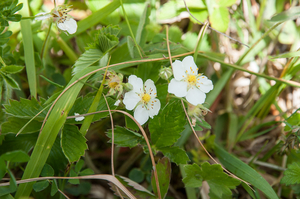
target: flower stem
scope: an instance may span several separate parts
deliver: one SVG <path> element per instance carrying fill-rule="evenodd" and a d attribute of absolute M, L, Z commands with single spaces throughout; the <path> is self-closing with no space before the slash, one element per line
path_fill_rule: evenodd
<path fill-rule="evenodd" d="M 43 59 L 45 55 L 45 48 L 50 35 L 52 25 L 52 21 L 51 21 L 47 32 L 46 35 L 46 37 L 43 44 L 41 54 L 40 56 L 42 60 Z"/>
<path fill-rule="evenodd" d="M 137 43 L 134 35 L 132 31 L 131 26 L 130 27 L 129 21 L 127 17 L 127 15 L 125 9 L 123 5 L 123 1 L 121 0 L 120 1 L 121 5 L 124 15 L 126 22 L 130 32 L 132 38 L 135 44 L 139 54 L 142 59 L 143 57 L 138 44 Z"/>
<path fill-rule="evenodd" d="M 62 38 L 58 36 L 57 41 L 57 42 L 62 49 L 66 54 L 67 56 L 70 60 L 70 62 L 71 60 L 74 64 L 78 58 L 74 51 L 72 50 Z"/>

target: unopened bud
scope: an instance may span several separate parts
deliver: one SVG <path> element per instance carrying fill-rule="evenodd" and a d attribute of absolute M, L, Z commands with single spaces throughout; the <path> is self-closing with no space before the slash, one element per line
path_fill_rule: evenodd
<path fill-rule="evenodd" d="M 168 80 L 172 75 L 172 69 L 168 67 L 169 68 L 165 67 L 162 67 L 159 71 L 159 77 L 161 77 L 163 79 Z"/>

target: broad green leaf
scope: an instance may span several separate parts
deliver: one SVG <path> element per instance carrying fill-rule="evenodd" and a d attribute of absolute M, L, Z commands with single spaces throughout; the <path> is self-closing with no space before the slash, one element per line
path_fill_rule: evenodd
<path fill-rule="evenodd" d="M 281 22 L 289 20 L 293 20 L 299 17 L 300 13 L 300 6 L 296 7 L 292 7 L 289 9 L 274 16 L 269 20 L 272 22 Z"/>
<path fill-rule="evenodd" d="M 0 70 L 1 74 L 1 75 L 8 85 L 9 85 L 14 89 L 20 90 L 18 83 L 11 77 L 10 76 L 6 74 L 1 71 Z"/>
<path fill-rule="evenodd" d="M 27 162 L 29 160 L 29 156 L 25 152 L 20 150 L 15 150 L 17 151 L 8 152 L 2 155 L 3 160 L 13 162 Z"/>
<path fill-rule="evenodd" d="M 132 37 L 131 36 L 127 36 L 127 44 L 129 53 L 132 59 L 133 58 L 139 57 L 139 54 L 137 49 L 135 48 L 137 48 Z"/>
<path fill-rule="evenodd" d="M 143 171 L 140 170 L 142 169 L 134 168 L 132 169 L 131 169 L 128 175 L 129 178 L 134 181 L 138 183 L 140 183 L 144 181 L 144 179 L 145 175 Z"/>
<path fill-rule="evenodd" d="M 19 132 L 19 130 L 30 120 L 16 117 L 9 117 L 7 122 L 2 123 L 1 127 L 2 131 L 2 134 L 13 133 L 15 134 Z M 40 130 L 42 123 L 38 121 L 34 120 L 32 121 L 31 121 L 29 125 L 28 125 L 23 129 L 22 134 L 28 133 L 32 133 L 37 132 Z"/>
<path fill-rule="evenodd" d="M 189 187 L 198 187 L 202 186 L 202 182 L 205 181 L 207 182 L 210 188 L 210 191 L 209 196 L 217 196 L 217 198 L 222 198 L 227 196 L 231 196 L 232 194 L 230 189 L 234 189 L 236 186 L 240 184 L 240 181 L 231 177 L 224 173 L 222 168 L 221 165 L 217 164 L 211 165 L 209 163 L 205 162 L 201 165 L 201 169 L 197 164 L 189 165 L 185 166 L 184 168 L 187 175 L 183 180 L 184 183 Z"/>
<path fill-rule="evenodd" d="M 289 131 L 293 128 L 290 127 L 295 126 L 300 126 L 300 115 L 299 113 L 295 113 L 289 117 L 286 122 L 287 123 L 290 125 L 286 125 L 284 129 L 284 131 Z"/>
<path fill-rule="evenodd" d="M 84 162 L 81 158 L 76 164 L 74 169 L 76 173 L 79 173 L 81 170 L 84 164 Z"/>
<path fill-rule="evenodd" d="M 213 28 L 221 32 L 225 32 L 227 30 L 230 19 L 229 13 L 227 9 L 228 8 L 222 7 L 215 7 L 213 10 L 211 15 L 210 16 L 210 21 L 212 28 Z"/>
<path fill-rule="evenodd" d="M 139 184 L 125 177 L 121 176 L 116 176 L 116 177 L 131 193 L 138 199 L 146 199 L 144 198 L 151 199 L 156 199 L 155 195 Z M 111 188 L 115 192 L 117 196 L 118 195 L 116 191 L 114 184 Z M 123 193 L 121 193 L 123 197 L 128 197 Z"/>
<path fill-rule="evenodd" d="M 5 194 L 7 195 L 2 195 L 1 198 L 4 199 L 14 199 L 14 197 L 10 194 Z"/>
<path fill-rule="evenodd" d="M 80 183 L 79 179 L 69 179 L 68 182 L 72 184 L 80 184 Z M 78 175 L 74 170 L 70 170 L 70 177 L 77 177 Z"/>
<path fill-rule="evenodd" d="M 178 139 L 180 137 L 180 133 L 183 131 L 185 123 L 186 123 L 185 116 L 181 103 L 178 101 L 174 102 L 173 102 L 166 105 L 163 110 L 160 110 L 159 114 L 152 119 L 149 123 L 149 128 L 151 136 L 151 141 L 153 145 L 158 148 L 162 148 L 164 147 L 173 145 Z"/>
<path fill-rule="evenodd" d="M 140 134 L 123 127 L 119 126 L 116 126 L 114 129 L 114 143 L 119 146 L 122 147 L 129 147 L 131 148 L 137 146 L 143 138 Z M 110 129 L 107 133 L 108 138 L 112 138 L 112 132 Z M 111 139 L 109 142 L 111 143 Z"/>
<path fill-rule="evenodd" d="M 41 176 L 44 177 L 54 176 L 54 170 L 49 164 L 45 164 L 41 172 Z"/>
<path fill-rule="evenodd" d="M 173 162 L 177 164 L 177 165 L 182 164 L 186 164 L 189 159 L 189 158 L 184 150 L 178 147 L 165 147 L 163 148 L 158 148 L 159 152 L 160 151 Z"/>
<path fill-rule="evenodd" d="M 206 122 L 205 120 L 200 120 L 202 121 L 197 120 L 196 123 L 198 125 L 203 127 L 207 129 L 211 129 L 211 125 Z"/>
<path fill-rule="evenodd" d="M 37 192 L 39 192 L 45 189 L 49 186 L 49 181 L 47 180 L 42 180 L 44 181 L 40 181 L 36 182 L 33 186 L 33 189 Z"/>
<path fill-rule="evenodd" d="M 12 65 L 7 65 L 9 66 L 2 67 L 1 70 L 2 72 L 10 74 L 13 74 L 21 72 L 23 70 L 24 66 Z"/>
<path fill-rule="evenodd" d="M 284 171 L 284 175 L 282 179 L 281 178 L 281 183 L 285 183 L 287 185 L 295 184 L 299 184 L 300 182 L 300 162 L 296 161 L 291 164 L 288 165 L 288 169 Z"/>
<path fill-rule="evenodd" d="M 237 2 L 237 0 L 215 0 L 216 4 L 221 7 L 227 7 L 231 6 Z"/>
<path fill-rule="evenodd" d="M 278 199 L 278 196 L 268 182 L 258 173 L 248 165 L 226 151 L 216 144 L 215 145 L 215 152 L 220 161 L 224 167 L 234 174 L 247 182 L 248 182 L 255 187 L 261 190 L 268 198 L 273 199 Z"/>
<path fill-rule="evenodd" d="M 78 174 L 82 176 L 88 175 L 92 175 L 95 174 L 93 170 L 89 168 L 85 169 Z"/>
<path fill-rule="evenodd" d="M 165 198 L 166 195 L 168 191 L 170 182 L 171 174 L 171 164 L 168 158 L 165 157 L 161 159 L 157 162 L 156 168 L 158 176 L 159 186 L 160 188 L 161 198 Z M 153 190 L 153 192 L 157 195 L 158 195 L 156 185 L 156 183 L 153 171 L 152 172 L 151 183 Z"/>
<path fill-rule="evenodd" d="M 12 100 L 9 101 L 9 104 L 4 105 L 5 109 L 5 110 L 7 113 L 16 117 L 27 118 L 31 119 L 33 117 L 39 113 L 44 107 L 40 105 L 38 101 L 34 98 L 33 98 L 30 100 L 22 98 L 20 98 L 20 101 Z M 35 118 L 39 120 L 40 120 L 44 118 L 47 113 L 47 110 L 44 110 L 40 115 Z"/>
<path fill-rule="evenodd" d="M 63 151 L 65 155 L 69 161 L 70 162 L 78 161 L 80 158 L 80 157 L 84 155 L 85 151 L 87 148 L 86 140 L 84 136 L 80 133 L 77 126 L 65 124 L 62 130 L 61 137 L 61 146 Z"/>

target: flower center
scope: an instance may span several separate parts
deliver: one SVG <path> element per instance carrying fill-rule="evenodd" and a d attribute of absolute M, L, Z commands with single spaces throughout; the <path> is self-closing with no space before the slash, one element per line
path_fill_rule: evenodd
<path fill-rule="evenodd" d="M 149 94 L 144 94 L 142 98 L 143 102 L 148 103 L 150 101 L 151 97 Z"/>
<path fill-rule="evenodd" d="M 196 76 L 194 75 L 188 75 L 187 80 L 190 85 L 195 85 L 196 83 Z"/>
<path fill-rule="evenodd" d="M 107 85 L 111 88 L 115 88 L 118 84 L 117 82 L 111 82 Z"/>

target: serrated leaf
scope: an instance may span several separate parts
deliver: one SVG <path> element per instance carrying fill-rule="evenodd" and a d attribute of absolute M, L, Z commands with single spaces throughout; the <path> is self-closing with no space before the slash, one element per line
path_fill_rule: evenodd
<path fill-rule="evenodd" d="M 36 191 L 34 192 L 39 192 L 45 189 L 49 186 L 49 181 L 45 180 L 41 181 L 39 181 L 34 184 L 33 185 L 33 189 Z"/>
<path fill-rule="evenodd" d="M 171 174 L 171 164 L 168 158 L 165 157 L 161 159 L 157 162 L 156 168 L 158 176 L 159 187 L 160 187 L 161 198 L 165 198 L 166 194 L 167 194 L 170 182 Z M 156 195 L 158 195 L 156 185 L 156 183 L 153 171 L 152 172 L 151 183 L 153 190 Z"/>
<path fill-rule="evenodd" d="M 289 9 L 274 16 L 269 20 L 272 22 L 281 22 L 289 20 L 293 20 L 297 18 L 298 16 L 299 18 L 300 12 L 300 6 L 295 6 L 297 7 L 292 7 Z"/>
<path fill-rule="evenodd" d="M 32 134 L 22 134 L 16 137 L 14 134 L 9 134 L 5 135 L 5 137 L 1 145 L 0 150 L 0 155 L 10 151 L 19 150 L 20 150 L 24 151 L 28 153 L 33 146 L 35 145 L 38 134 L 39 133 L 34 133 Z"/>
<path fill-rule="evenodd" d="M 211 165 L 209 163 L 205 162 L 200 167 L 196 164 L 190 165 L 185 166 L 184 169 L 187 175 L 183 180 L 183 181 L 187 187 L 198 187 L 202 186 L 202 182 L 205 181 L 207 182 L 210 188 L 210 192 L 209 194 L 211 197 L 211 193 L 219 198 L 221 198 L 224 196 L 231 196 L 231 193 L 232 194 L 230 189 L 234 189 L 236 186 L 240 184 L 240 181 L 231 177 L 224 173 L 222 168 L 221 165 L 217 164 Z"/>
<path fill-rule="evenodd" d="M 9 66 L 2 67 L 1 70 L 2 72 L 10 74 L 13 74 L 21 72 L 23 70 L 24 66 L 12 65 L 7 65 Z"/>
<path fill-rule="evenodd" d="M 189 158 L 184 150 L 178 147 L 165 147 L 163 148 L 158 148 L 159 152 L 160 151 L 173 162 L 177 164 L 177 165 L 182 164 L 186 164 L 189 159 Z"/>
<path fill-rule="evenodd" d="M 213 28 L 221 32 L 225 32 L 227 30 L 230 18 L 229 13 L 226 7 L 214 7 L 212 13 L 209 18 L 210 23 Z"/>
<path fill-rule="evenodd" d="M 29 157 L 28 154 L 23 151 L 19 150 L 15 150 L 15 151 L 8 152 L 0 156 L 4 159 L 2 160 L 13 162 L 25 162 L 29 161 Z"/>
<path fill-rule="evenodd" d="M 180 133 L 183 131 L 185 123 L 186 123 L 185 116 L 181 103 L 176 102 L 172 102 L 172 103 L 166 105 L 166 107 L 156 116 L 149 122 L 149 128 L 151 136 L 151 140 L 152 144 L 156 146 L 158 148 L 162 148 L 164 147 L 173 145 L 177 140 L 180 136 Z"/>
<path fill-rule="evenodd" d="M 0 71 L 1 73 L 1 75 L 7 84 L 9 85 L 14 89 L 20 90 L 18 83 L 11 77 L 8 75 Z"/>
<path fill-rule="evenodd" d="M 114 143 L 119 146 L 122 147 L 129 147 L 131 148 L 137 146 L 142 138 L 143 137 L 139 134 L 135 132 L 120 126 L 116 126 L 114 129 Z M 112 138 L 112 132 L 110 129 L 107 133 L 108 138 Z M 111 139 L 109 142 L 111 143 Z"/>
<path fill-rule="evenodd" d="M 150 192 L 142 186 L 139 184 L 125 177 L 121 176 L 114 176 L 134 195 L 137 199 L 156 199 L 156 196 Z M 117 193 L 114 185 L 111 185 L 112 190 L 114 190 L 116 194 L 117 195 L 118 195 Z M 123 197 L 128 197 L 120 190 L 119 190 L 121 193 Z"/>
<path fill-rule="evenodd" d="M 7 121 L 3 123 L 2 123 L 1 127 L 2 131 L 2 134 L 13 133 L 15 134 L 19 132 L 19 131 L 29 120 L 30 119 L 26 119 L 14 117 L 9 117 Z M 23 129 L 22 134 L 28 133 L 32 133 L 37 132 L 40 130 L 42 123 L 38 121 L 34 120 L 32 121 L 31 121 L 29 125 L 28 125 Z"/>
<path fill-rule="evenodd" d="M 30 100 L 22 98 L 20 98 L 20 101 L 13 100 L 9 100 L 9 104 L 4 105 L 6 113 L 7 113 L 16 117 L 27 118 L 31 119 L 33 117 L 39 113 L 44 107 L 40 105 L 38 101 L 34 98 L 33 98 Z M 38 120 L 44 119 L 45 115 L 47 114 L 47 110 L 44 110 L 43 112 L 39 114 L 40 115 L 35 118 Z"/>
<path fill-rule="evenodd" d="M 74 75 L 79 72 L 95 63 L 99 61 L 104 55 L 99 49 L 92 48 L 87 50 L 79 57 L 79 58 L 76 62 L 73 67 L 73 72 L 72 70 L 73 75 Z"/>
<path fill-rule="evenodd" d="M 226 151 L 216 144 L 214 150 L 217 156 L 224 167 L 234 174 L 241 178 L 242 179 L 248 182 L 252 185 L 261 190 L 268 198 L 273 199 L 277 199 L 278 197 L 274 190 L 270 185 L 264 178 L 248 165 Z"/>
<path fill-rule="evenodd" d="M 98 46 L 99 48 L 104 54 L 109 51 L 119 43 L 118 37 L 117 37 L 114 35 L 100 35 L 98 38 Z"/>
<path fill-rule="evenodd" d="M 293 162 L 293 163 L 288 165 L 288 169 L 284 171 L 284 175 L 282 179 L 281 178 L 281 183 L 283 183 L 287 185 L 295 184 L 299 184 L 300 182 L 300 162 Z"/>
<path fill-rule="evenodd" d="M 80 158 L 80 157 L 84 155 L 85 151 L 88 147 L 87 146 L 85 137 L 80 133 L 77 126 L 65 124 L 62 130 L 61 137 L 61 146 L 63 151 L 65 155 L 69 161 L 70 162 L 78 161 Z"/>

